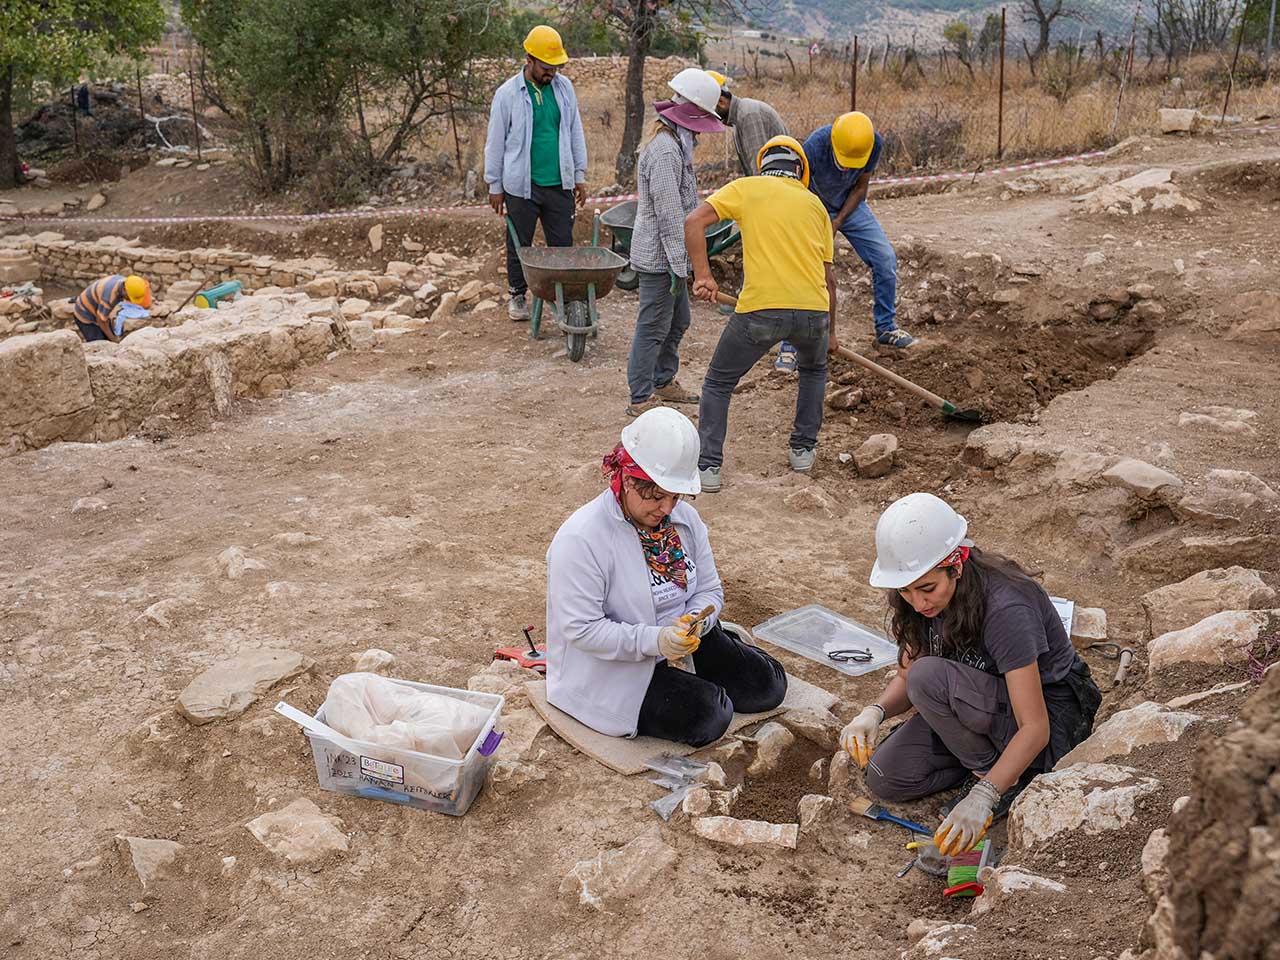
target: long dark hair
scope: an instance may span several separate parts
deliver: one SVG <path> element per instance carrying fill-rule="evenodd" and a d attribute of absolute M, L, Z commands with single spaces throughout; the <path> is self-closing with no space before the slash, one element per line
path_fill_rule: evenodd
<path fill-rule="evenodd" d="M 969 557 L 957 582 L 953 598 L 941 615 L 943 630 L 935 652 L 944 655 L 957 655 L 980 647 L 986 612 L 986 590 L 989 578 L 997 577 L 1028 584 L 1039 590 L 1044 590 L 1036 580 L 1039 574 L 1029 572 L 1011 558 L 971 547 Z M 901 666 L 904 655 L 914 660 L 930 653 L 931 621 L 917 612 L 897 590 L 889 590 L 888 594 L 889 610 L 889 632 L 900 648 L 899 660 Z M 956 568 L 947 568 L 948 576 L 956 577 Z"/>

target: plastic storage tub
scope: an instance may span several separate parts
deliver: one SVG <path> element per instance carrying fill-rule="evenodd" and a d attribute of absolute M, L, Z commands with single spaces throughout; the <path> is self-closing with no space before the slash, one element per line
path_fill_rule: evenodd
<path fill-rule="evenodd" d="M 503 696 L 394 679 L 391 681 L 417 690 L 453 697 L 489 709 L 488 719 L 465 756 L 460 760 L 354 740 L 349 742 L 360 747 L 358 756 L 323 735 L 309 730 L 304 731 L 310 741 L 320 789 L 354 796 L 375 799 L 455 816 L 463 815 L 479 793 L 502 735 L 495 730 L 504 702 Z M 322 707 L 315 719 L 325 723 Z"/>

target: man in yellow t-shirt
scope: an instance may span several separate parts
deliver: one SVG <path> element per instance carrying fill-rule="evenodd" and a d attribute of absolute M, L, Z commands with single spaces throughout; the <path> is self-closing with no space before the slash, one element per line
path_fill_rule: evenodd
<path fill-rule="evenodd" d="M 699 410 L 700 455 L 699 468 L 703 492 L 720 490 L 723 447 L 732 392 L 744 374 L 779 341 L 787 340 L 797 348 L 799 380 L 794 427 L 789 442 L 789 462 L 794 471 L 807 474 L 815 463 L 817 438 L 822 424 L 828 353 L 838 349 L 835 331 L 836 287 L 832 271 L 833 239 L 830 220 L 820 200 L 808 190 L 809 168 L 802 146 L 792 137 L 780 136 L 769 140 L 758 153 L 759 175 L 737 179 L 710 196 L 685 219 L 685 241 L 694 274 L 693 294 L 700 299 L 714 301 L 719 290 L 710 272 L 705 239 L 705 228 L 725 218 L 736 220 L 742 234 L 744 281 L 736 310 L 723 331 L 704 381 Z"/>

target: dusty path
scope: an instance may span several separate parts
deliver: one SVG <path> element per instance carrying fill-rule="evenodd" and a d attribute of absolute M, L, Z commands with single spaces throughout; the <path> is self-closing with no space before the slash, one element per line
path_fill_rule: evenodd
<path fill-rule="evenodd" d="M 676 871 L 610 916 L 592 913 L 556 892 L 573 863 L 625 842 L 657 822 L 645 806 L 657 788 L 610 774 L 544 733 L 529 757 L 546 777 L 504 797 L 485 794 L 461 821 L 317 792 L 310 753 L 293 727 L 268 712 L 277 695 L 314 711 L 330 681 L 371 645 L 396 654 L 396 674 L 460 687 L 524 626 L 544 622 L 544 550 L 560 521 L 601 488 L 597 465 L 620 431 L 633 300 L 605 300 L 607 328 L 579 366 L 555 355 L 555 342 L 529 343 L 505 319 L 478 324 L 463 316 L 405 337 L 386 353 L 345 355 L 308 373 L 291 392 L 201 430 L 174 423 L 169 438 L 54 447 L 1 461 L 0 722 L 10 734 L 0 801 L 7 822 L 0 941 L 14 957 L 468 957 L 830 957 L 834 951 L 887 959 L 905 948 L 904 926 L 918 916 L 964 919 L 964 905 L 946 902 L 920 872 L 892 879 L 906 859 L 893 829 L 842 818 L 791 855 L 713 847 L 675 826 L 662 831 L 679 855 Z M 1278 188 L 1227 190 L 1217 179 L 1213 206 L 1191 221 L 1081 218 L 1064 195 L 997 203 L 992 195 L 882 200 L 876 207 L 894 237 L 934 235 L 946 269 L 959 272 L 970 249 L 1047 267 L 1024 311 L 920 329 L 937 344 L 915 363 L 946 383 L 948 350 L 1018 341 L 1047 365 L 1038 336 L 1101 288 L 1148 278 L 1171 306 L 1148 353 L 1082 371 L 1088 390 L 1019 409 L 1057 435 L 1138 457 L 1155 443 L 1170 446 L 1164 465 L 1193 483 L 1214 465 L 1248 470 L 1276 483 L 1275 334 L 1242 344 L 1226 339 L 1230 297 L 1275 283 Z M 751 625 L 787 608 L 818 601 L 871 624 L 881 619 L 881 599 L 866 585 L 875 516 L 893 497 L 919 487 L 953 495 L 986 542 L 1044 568 L 1049 589 L 1113 611 L 1117 634 L 1136 636 L 1140 592 L 1181 576 L 1119 568 L 1093 530 L 1006 500 L 1007 481 L 956 460 L 967 433 L 913 407 L 891 419 L 877 406 L 830 416 L 813 480 L 791 475 L 784 456 L 794 389 L 761 369 L 734 402 L 724 494 L 699 498 L 726 582 L 728 617 Z M 1088 929 L 1090 955 L 1114 956 L 1135 943 L 1144 914 L 1135 856 L 1081 882 L 1081 863 L 1045 870 L 1076 892 L 1060 920 L 987 942 L 983 957 L 1068 956 Z M 175 696 L 200 669 L 236 651 L 271 644 L 315 657 L 316 672 L 271 693 L 235 722 L 191 729 L 171 712 Z M 264 851 L 243 827 L 250 818 L 304 796 L 343 819 L 351 851 L 316 868 L 291 868 Z M 175 839 L 185 846 L 185 875 L 146 897 L 112 845 L 115 834 Z M 861 480 L 834 456 L 886 427 L 901 435 L 904 463 L 884 480 Z M 1219 403 L 1258 411 L 1258 433 L 1230 438 L 1178 430 L 1179 410 Z M 788 669 L 839 694 L 844 718 L 877 689 L 882 677 L 853 681 L 784 653 Z M 688 384 L 699 382 L 723 319 L 700 305 L 685 348 Z M 233 544 L 266 565 L 233 582 L 219 574 L 214 557 Z M 1187 779 L 1185 754 L 1143 819 L 1158 824 Z M 786 497 L 811 484 L 825 493 L 831 511 L 787 506 Z M 140 617 L 151 603 L 178 599 L 168 630 Z M 1080 273 L 1082 255 L 1100 246 L 1111 252 L 1104 270 Z M 98 496 L 106 511 L 72 514 L 74 502 Z M 322 539 L 299 547 L 277 537 L 299 531 Z M 907 811 L 931 818 L 931 803 Z"/>

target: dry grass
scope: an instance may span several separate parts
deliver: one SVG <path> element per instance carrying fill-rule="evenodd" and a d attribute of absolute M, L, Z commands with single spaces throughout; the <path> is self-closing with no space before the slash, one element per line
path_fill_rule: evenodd
<path fill-rule="evenodd" d="M 1105 147 L 1129 136 L 1156 132 L 1158 107 L 1194 107 L 1215 118 L 1221 112 L 1226 69 L 1221 57 L 1206 57 L 1183 65 L 1181 93 L 1165 79 L 1158 62 L 1149 74 L 1139 62 L 1127 89 L 1114 133 L 1117 81 L 1088 60 L 1067 78 L 1062 71 L 1033 78 L 1024 60 L 1006 64 L 1003 160 L 1049 158 Z M 922 72 L 913 68 L 902 78 L 878 66 L 859 77 L 858 107 L 869 114 L 888 143 L 879 171 L 887 174 L 972 168 L 995 159 L 997 136 L 997 86 L 994 69 L 976 68 L 975 80 L 952 61 L 947 72 L 938 61 L 924 61 Z M 769 101 L 779 110 L 792 133 L 802 138 L 849 108 L 848 65 L 819 59 L 811 76 L 802 63 L 794 77 L 783 63 L 783 74 L 745 76 L 733 80 L 738 94 Z M 590 157 L 588 183 L 597 190 L 615 182 L 614 161 L 621 142 L 624 60 L 616 60 L 611 71 L 598 62 L 588 72 L 592 78 L 608 73 L 609 81 L 576 79 Z M 1269 85 L 1236 86 L 1229 113 L 1247 119 L 1280 113 L 1280 79 Z M 730 137 L 703 136 L 696 159 L 706 182 L 736 169 Z M 462 124 L 464 167 L 481 167 L 486 119 L 477 116 Z M 421 143 L 420 156 L 439 156 L 442 166 L 452 167 L 453 141 L 442 126 Z M 649 100 L 665 96 L 665 81 L 679 67 L 671 61 L 652 61 L 646 73 Z M 573 61 L 565 73 L 574 77 Z"/>

